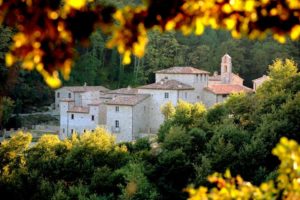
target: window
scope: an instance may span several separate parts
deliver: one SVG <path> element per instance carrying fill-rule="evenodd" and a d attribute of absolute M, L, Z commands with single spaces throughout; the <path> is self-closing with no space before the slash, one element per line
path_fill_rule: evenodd
<path fill-rule="evenodd" d="M 146 106 L 144 106 L 144 113 L 146 110 Z"/>
<path fill-rule="evenodd" d="M 118 128 L 119 128 L 119 120 L 116 120 L 115 123 L 115 127 Z"/>
<path fill-rule="evenodd" d="M 58 92 L 57 94 L 57 98 L 60 98 L 60 93 Z"/>
<path fill-rule="evenodd" d="M 94 121 L 94 115 L 92 115 L 91 118 L 92 121 Z"/>
<path fill-rule="evenodd" d="M 63 127 L 63 133 L 65 133 L 65 129 Z"/>
<path fill-rule="evenodd" d="M 73 131 L 75 130 L 71 129 L 71 133 L 75 132 Z"/>
<path fill-rule="evenodd" d="M 169 93 L 165 93 L 164 95 L 165 99 L 168 99 L 169 97 Z"/>
<path fill-rule="evenodd" d="M 116 106 L 115 109 L 116 112 L 119 112 L 119 106 Z"/>
<path fill-rule="evenodd" d="M 57 104 L 57 108 L 59 108 L 59 104 Z"/>
<path fill-rule="evenodd" d="M 68 97 L 71 98 L 71 93 L 68 93 Z"/>
<path fill-rule="evenodd" d="M 74 114 L 71 114 L 71 119 L 74 119 Z"/>
<path fill-rule="evenodd" d="M 187 92 L 185 92 L 185 99 L 187 99 Z"/>
<path fill-rule="evenodd" d="M 83 132 L 85 133 L 86 131 L 84 128 Z"/>
<path fill-rule="evenodd" d="M 227 97 L 227 94 L 223 94 L 222 97 L 225 98 Z"/>

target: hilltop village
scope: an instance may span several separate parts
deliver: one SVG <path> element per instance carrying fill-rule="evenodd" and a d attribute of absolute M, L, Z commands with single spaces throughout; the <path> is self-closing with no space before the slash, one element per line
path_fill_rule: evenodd
<path fill-rule="evenodd" d="M 253 89 L 247 87 L 243 85 L 243 79 L 232 71 L 232 66 L 231 57 L 226 53 L 221 60 L 221 65 L 220 74 L 216 73 L 210 76 L 210 72 L 191 67 L 173 67 L 155 72 L 155 83 L 134 88 L 128 87 L 114 90 L 110 90 L 102 86 L 85 86 L 63 87 L 55 91 L 55 109 L 60 115 L 60 129 L 59 134 L 61 139 L 71 136 L 72 132 L 82 133 L 88 130 L 93 130 L 98 126 L 103 127 L 116 136 L 117 142 L 123 142 L 136 140 L 138 138 L 157 133 L 160 126 L 163 122 L 164 118 L 160 110 L 162 106 L 168 102 L 176 105 L 179 99 L 192 103 L 198 102 L 202 102 L 206 107 L 210 107 L 225 100 L 231 93 L 244 92 L 248 93 L 255 91 L 268 77 L 266 76 L 253 80 Z"/>

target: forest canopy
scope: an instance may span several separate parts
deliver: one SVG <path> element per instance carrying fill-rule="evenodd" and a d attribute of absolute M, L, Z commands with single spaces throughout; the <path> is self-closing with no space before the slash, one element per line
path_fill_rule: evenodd
<path fill-rule="evenodd" d="M 6 54 L 6 64 L 10 66 L 20 61 L 22 68 L 29 70 L 36 69 L 44 78 L 47 84 L 52 87 L 57 87 L 61 84 L 59 72 L 65 79 L 69 78 L 73 61 L 75 43 L 80 42 L 85 45 L 92 32 L 98 28 L 112 36 L 107 43 L 107 47 L 117 47 L 119 53 L 123 55 L 122 59 L 124 64 L 130 63 L 132 54 L 137 57 L 142 57 L 148 40 L 148 31 L 152 29 L 163 31 L 179 30 L 184 34 L 194 33 L 201 36 L 206 26 L 215 29 L 225 29 L 231 32 L 232 36 L 236 38 L 247 36 L 252 39 L 264 38 L 269 31 L 277 41 L 284 43 L 287 39 L 298 40 L 300 36 L 300 21 L 299 0 L 265 0 L 261 1 L 223 0 L 214 1 L 192 0 L 183 0 L 167 1 L 149 0 L 143 5 L 137 4 L 120 8 L 108 4 L 104 1 L 68 0 L 43 1 L 39 0 L 12 0 L 14 1 L 0 1 L 0 23 L 6 26 L 13 27 L 16 31 L 13 37 L 13 43 L 10 48 L 10 52 Z"/>

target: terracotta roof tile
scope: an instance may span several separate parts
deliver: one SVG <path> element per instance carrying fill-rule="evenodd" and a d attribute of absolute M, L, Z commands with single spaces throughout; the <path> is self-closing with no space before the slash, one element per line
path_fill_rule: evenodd
<path fill-rule="evenodd" d="M 173 74 L 209 74 L 209 72 L 207 71 L 202 70 L 192 67 L 188 66 L 184 67 L 180 67 L 176 66 L 174 67 L 173 67 L 157 71 L 154 73 Z"/>
<path fill-rule="evenodd" d="M 73 106 L 75 107 L 71 107 L 68 111 L 70 113 L 89 113 L 89 108 L 87 107 L 77 106 Z"/>
<path fill-rule="evenodd" d="M 136 94 L 138 93 L 138 89 L 129 87 L 125 88 L 122 88 L 114 90 L 108 91 L 107 94 Z"/>
<path fill-rule="evenodd" d="M 94 100 L 89 103 L 87 104 L 91 106 L 96 106 L 101 104 L 105 101 L 101 100 Z"/>
<path fill-rule="evenodd" d="M 149 89 L 166 90 L 190 90 L 195 89 L 191 86 L 175 80 L 168 80 L 162 79 L 161 81 L 147 85 L 145 85 L 138 88 L 141 89 Z"/>
<path fill-rule="evenodd" d="M 214 84 L 216 85 L 211 85 L 205 88 L 206 90 L 211 92 L 215 94 L 228 94 L 242 92 L 253 92 L 253 90 L 247 87 L 241 85 L 231 84 Z"/>
<path fill-rule="evenodd" d="M 102 86 L 67 86 L 63 87 L 57 90 L 63 89 L 70 90 L 68 91 L 75 92 L 80 92 L 95 91 L 106 91 L 110 90 Z"/>
<path fill-rule="evenodd" d="M 209 81 L 221 81 L 221 75 L 214 75 L 209 77 Z M 232 75 L 233 79 L 238 78 L 244 80 L 243 78 L 242 78 L 238 75 L 234 73 L 232 73 Z"/>
<path fill-rule="evenodd" d="M 135 95 L 126 95 L 122 96 L 122 95 L 114 97 L 114 98 L 106 103 L 108 105 L 115 105 L 132 106 L 136 105 L 140 102 L 144 100 L 150 96 L 151 95 L 145 94 L 139 94 Z"/>

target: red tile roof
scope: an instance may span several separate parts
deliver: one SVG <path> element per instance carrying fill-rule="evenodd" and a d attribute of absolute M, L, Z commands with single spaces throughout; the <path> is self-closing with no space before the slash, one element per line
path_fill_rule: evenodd
<path fill-rule="evenodd" d="M 63 89 L 70 90 L 68 91 L 75 92 L 80 92 L 95 91 L 106 91 L 110 90 L 102 86 L 67 86 L 63 87 L 57 90 Z"/>
<path fill-rule="evenodd" d="M 169 74 L 209 74 L 209 72 L 207 71 L 202 70 L 192 67 L 187 66 L 185 67 L 181 67 L 175 66 L 177 67 L 173 67 L 157 71 L 154 73 Z"/>
<path fill-rule="evenodd" d="M 89 113 L 89 108 L 87 107 L 77 106 L 73 106 L 75 107 L 71 107 L 68 111 L 70 113 Z"/>
<path fill-rule="evenodd" d="M 214 75 L 209 77 L 209 81 L 221 81 L 221 75 Z M 239 79 L 245 80 L 238 75 L 233 73 L 232 73 L 232 78 L 234 79 L 238 78 Z"/>
<path fill-rule="evenodd" d="M 103 103 L 105 101 L 101 100 L 94 100 L 89 103 L 88 104 L 88 105 L 93 106 L 97 106 Z"/>
<path fill-rule="evenodd" d="M 149 89 L 166 90 L 190 90 L 195 89 L 191 86 L 175 80 L 168 80 L 162 79 L 161 81 L 147 85 L 145 85 L 138 88 L 141 89 Z"/>
<path fill-rule="evenodd" d="M 106 103 L 108 105 L 114 105 L 133 106 L 144 100 L 150 96 L 151 95 L 145 94 L 137 94 L 135 95 L 131 95 L 117 96 L 115 97 L 111 100 Z"/>
<path fill-rule="evenodd" d="M 228 94 L 242 92 L 252 92 L 253 90 L 247 87 L 241 85 L 231 84 L 214 84 L 216 85 L 211 85 L 205 88 L 206 90 L 211 92 L 215 94 Z"/>
<path fill-rule="evenodd" d="M 122 88 L 114 90 L 112 90 L 106 93 L 109 94 L 136 94 L 138 93 L 138 89 L 129 87 L 125 88 Z"/>

